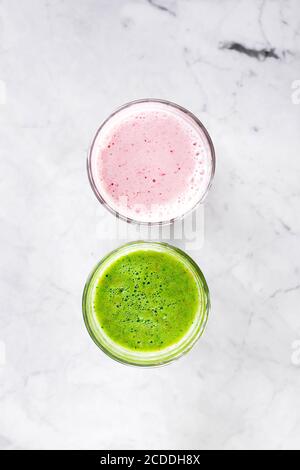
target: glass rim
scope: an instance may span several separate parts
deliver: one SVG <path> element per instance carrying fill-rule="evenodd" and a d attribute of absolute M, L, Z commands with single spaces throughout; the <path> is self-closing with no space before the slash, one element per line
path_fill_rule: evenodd
<path fill-rule="evenodd" d="M 126 222 L 141 225 L 155 226 L 170 225 L 176 221 L 181 220 L 194 211 L 205 199 L 211 187 L 214 178 L 216 166 L 216 159 L 214 147 L 212 140 L 204 124 L 190 111 L 174 102 L 162 99 L 154 98 L 143 98 L 130 101 L 118 107 L 101 123 L 96 132 L 88 151 L 87 160 L 87 170 L 89 182 L 94 193 L 99 202 L 111 213 L 116 217 Z M 149 103 L 147 102 L 161 103 L 172 107 L 180 111 L 189 116 L 202 131 L 207 141 L 210 150 L 211 162 L 211 173 L 209 181 L 205 191 L 197 202 L 189 209 L 179 216 L 167 220 L 157 221 L 140 221 L 130 217 L 128 217 L 119 212 L 111 206 L 101 193 L 98 188 L 93 177 L 92 166 L 91 162 L 94 148 L 97 139 L 101 131 L 105 125 L 111 118 L 124 109 L 126 109 L 133 105 L 141 103 Z"/>
<path fill-rule="evenodd" d="M 126 243 L 112 251 L 102 258 L 93 269 L 87 278 L 82 297 L 82 309 L 84 322 L 87 330 L 91 338 L 98 347 L 108 356 L 112 359 L 125 365 L 144 367 L 159 367 L 170 363 L 178 359 L 190 351 L 202 335 L 206 326 L 210 309 L 210 298 L 209 289 L 205 278 L 197 263 L 185 252 L 181 249 L 167 243 L 137 240 L 133 242 Z M 104 344 L 103 338 L 110 339 L 103 334 L 102 341 L 93 328 L 93 319 L 90 312 L 92 309 L 92 297 L 93 281 L 96 281 L 98 272 L 101 268 L 105 269 L 105 264 L 115 256 L 117 260 L 119 252 L 121 257 L 127 248 L 129 253 L 131 248 L 140 249 L 142 244 L 148 248 L 154 247 L 158 250 L 170 252 L 179 257 L 192 272 L 198 286 L 200 302 L 199 310 L 195 316 L 198 322 L 195 326 L 190 328 L 183 337 L 176 343 L 165 349 L 151 353 L 143 353 L 139 354 L 120 346 L 111 340 L 110 348 Z M 122 357 L 122 349 L 127 353 L 127 357 Z M 140 359 L 134 359 L 135 354 Z"/>

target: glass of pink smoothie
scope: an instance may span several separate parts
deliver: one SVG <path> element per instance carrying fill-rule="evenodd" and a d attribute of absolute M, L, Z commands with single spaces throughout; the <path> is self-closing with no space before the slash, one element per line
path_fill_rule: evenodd
<path fill-rule="evenodd" d="M 142 99 L 125 104 L 112 113 L 100 126 L 93 140 L 87 162 L 89 179 L 93 190 L 99 201 L 117 216 L 127 221 L 142 224 L 168 224 L 184 216 L 195 208 L 205 197 L 210 187 L 215 172 L 215 154 L 212 140 L 202 123 L 191 112 L 176 104 L 167 101 L 155 99 Z"/>

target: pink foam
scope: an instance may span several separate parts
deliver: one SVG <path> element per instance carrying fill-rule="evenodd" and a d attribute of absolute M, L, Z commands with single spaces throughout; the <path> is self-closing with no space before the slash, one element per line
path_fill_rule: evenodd
<path fill-rule="evenodd" d="M 96 139 L 92 155 L 92 174 L 99 193 L 112 208 L 124 216 L 140 221 L 150 222 L 165 221 L 182 215 L 195 206 L 205 193 L 212 177 L 212 156 L 206 136 L 202 130 L 189 115 L 174 107 L 160 102 L 145 102 L 133 104 L 117 113 L 103 126 Z"/>

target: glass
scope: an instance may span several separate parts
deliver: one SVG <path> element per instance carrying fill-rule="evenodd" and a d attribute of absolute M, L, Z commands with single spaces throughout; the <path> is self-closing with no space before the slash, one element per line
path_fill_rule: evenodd
<path fill-rule="evenodd" d="M 197 264 L 183 251 L 166 243 L 138 241 L 126 244 L 113 251 L 103 258 L 92 271 L 86 283 L 83 294 L 82 306 L 83 310 L 83 315 L 86 327 L 91 337 L 99 348 L 112 358 L 124 364 L 140 366 L 157 366 L 169 363 L 182 356 L 190 350 L 203 333 L 208 317 L 210 306 L 210 301 L 209 290 L 203 274 Z M 115 343 L 104 333 L 100 327 L 93 309 L 93 293 L 100 275 L 104 272 L 110 263 L 122 256 L 141 249 L 144 250 L 153 250 L 170 253 L 176 256 L 186 267 L 193 275 L 198 287 L 199 295 L 199 308 L 196 314 L 194 323 L 184 336 L 177 343 L 159 351 L 143 352 L 138 352 L 127 349 Z"/>
<path fill-rule="evenodd" d="M 135 223 L 143 225 L 165 225 L 170 224 L 177 220 L 181 219 L 194 210 L 199 204 L 203 202 L 211 186 L 215 171 L 215 164 L 216 164 L 214 147 L 208 132 L 200 120 L 196 116 L 186 109 L 174 103 L 165 100 L 155 99 L 140 99 L 125 104 L 114 111 L 100 126 L 96 133 L 89 151 L 87 161 L 87 167 L 89 182 L 98 200 L 115 216 L 130 223 Z M 168 106 L 184 114 L 198 130 L 209 151 L 211 160 L 211 169 L 210 178 L 205 190 L 195 205 L 184 213 L 172 218 L 168 220 L 146 221 L 137 220 L 121 213 L 109 204 L 98 185 L 97 186 L 93 172 L 93 161 L 101 147 L 97 143 L 102 130 L 110 121 L 117 114 L 139 103 L 160 103 Z"/>

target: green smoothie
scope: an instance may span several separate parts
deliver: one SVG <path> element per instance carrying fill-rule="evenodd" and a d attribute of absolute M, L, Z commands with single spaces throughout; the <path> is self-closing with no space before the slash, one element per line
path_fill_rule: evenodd
<path fill-rule="evenodd" d="M 194 277 L 181 261 L 174 256 L 167 253 L 147 250 L 141 250 L 123 256 L 110 265 L 99 280 L 95 290 L 94 307 L 95 313 L 101 328 L 115 342 L 126 348 L 142 351 L 150 351 L 163 349 L 177 342 L 184 336 L 191 326 L 199 307 L 199 297 L 198 288 Z"/>
<path fill-rule="evenodd" d="M 123 362 L 150 365 L 155 362 L 153 354 L 157 359 L 157 363 L 168 362 L 189 349 L 203 331 L 207 317 L 209 302 L 208 290 L 204 277 L 196 264 L 182 251 L 165 244 L 146 242 L 136 242 L 124 246 L 109 255 L 95 268 L 85 288 L 83 306 L 86 325 L 94 341 L 107 353 Z"/>

